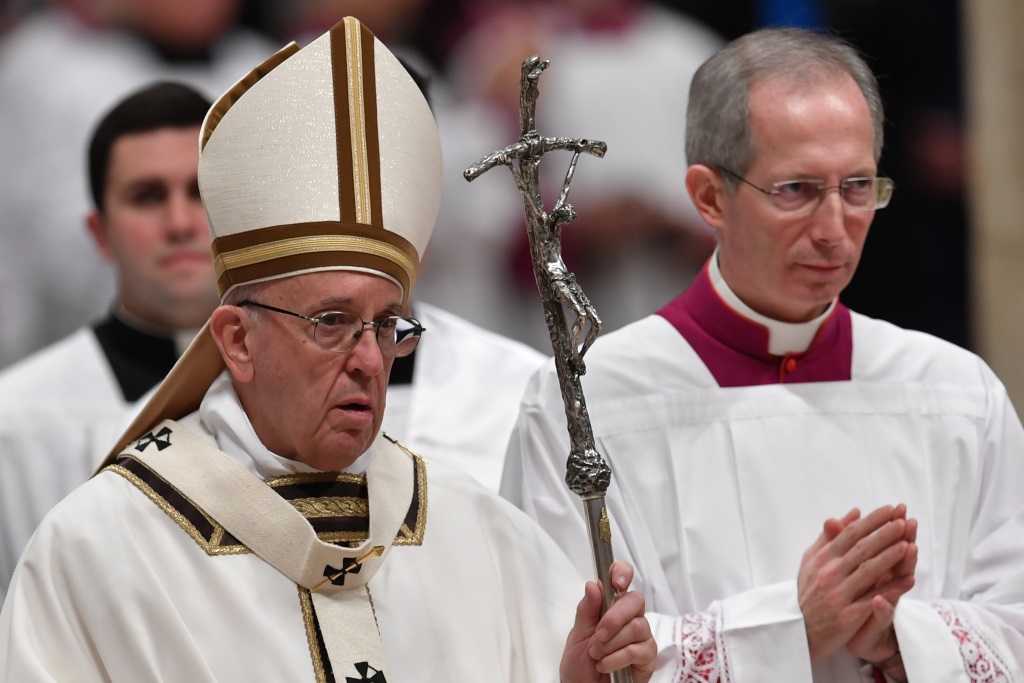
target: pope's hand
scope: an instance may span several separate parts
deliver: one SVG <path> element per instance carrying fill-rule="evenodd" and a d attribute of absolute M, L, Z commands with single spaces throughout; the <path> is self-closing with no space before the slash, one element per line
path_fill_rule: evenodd
<path fill-rule="evenodd" d="M 568 636 L 560 667 L 561 683 L 599 683 L 609 681 L 611 672 L 630 667 L 633 683 L 647 683 L 653 674 L 657 649 L 649 624 L 644 615 L 645 605 L 643 597 L 635 591 L 627 591 L 633 577 L 633 567 L 624 561 L 614 561 L 610 571 L 612 584 L 620 593 L 606 613 L 602 615 L 603 589 L 597 582 L 587 582 L 584 596 L 578 605 L 574 625 Z"/>

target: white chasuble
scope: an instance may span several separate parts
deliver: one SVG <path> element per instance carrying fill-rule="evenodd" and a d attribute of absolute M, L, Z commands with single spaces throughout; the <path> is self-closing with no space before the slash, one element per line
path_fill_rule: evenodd
<path fill-rule="evenodd" d="M 420 681 L 556 682 L 562 649 L 583 590 L 583 580 L 552 541 L 522 513 L 463 474 L 422 460 L 379 438 L 372 447 L 365 472 L 314 472 L 268 453 L 248 457 L 224 435 L 214 419 L 201 411 L 180 421 L 165 423 L 126 449 L 125 456 L 67 497 L 41 524 L 18 567 L 0 618 L 0 682 L 188 681 L 192 683 Z M 161 445 L 166 456 L 176 449 L 190 449 L 195 461 L 183 468 L 159 457 Z M 210 456 L 212 430 L 223 453 Z M 206 509 L 187 496 L 212 496 Z"/>
<path fill-rule="evenodd" d="M 386 440 L 377 444 L 378 453 L 367 472 L 369 531 L 367 540 L 348 548 L 321 541 L 302 513 L 235 460 L 169 420 L 163 423 L 141 442 L 127 451 L 195 504 L 234 537 L 308 593 L 329 661 L 337 672 L 373 671 L 384 673 L 381 682 L 387 679 L 388 669 L 373 612 L 368 584 L 388 553 L 414 500 L 415 461 Z M 347 499 L 326 499 L 324 507 L 335 501 L 341 503 Z M 362 502 L 356 498 L 347 498 L 348 503 Z"/>

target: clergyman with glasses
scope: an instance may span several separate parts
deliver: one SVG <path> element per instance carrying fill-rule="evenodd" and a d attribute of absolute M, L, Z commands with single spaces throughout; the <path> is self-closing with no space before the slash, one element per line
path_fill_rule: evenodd
<path fill-rule="evenodd" d="M 221 305 L 133 423 L 100 472 L 58 505 L 40 525 L 17 566 L 0 618 L 0 682 L 187 681 L 197 683 L 451 681 L 597 683 L 606 673 L 629 666 L 637 683 L 649 681 L 657 655 L 641 597 L 628 589 L 633 568 L 618 562 L 609 578 L 622 595 L 602 616 L 602 588 L 584 579 L 534 522 L 466 475 L 426 461 L 380 431 L 389 371 L 395 358 L 411 353 L 424 329 L 403 314 L 441 202 L 440 146 L 436 125 L 420 90 L 394 56 L 357 19 L 347 18 L 302 49 L 292 43 L 246 76 L 212 106 L 201 130 L 198 181 L 210 224 Z"/>
<path fill-rule="evenodd" d="M 680 680 L 851 683 L 858 681 L 1024 681 L 1024 431 L 1002 384 L 979 357 L 944 341 L 857 314 L 841 304 L 840 294 L 854 275 L 873 217 L 894 198 L 894 183 L 879 172 L 884 114 L 875 78 L 862 57 L 839 39 L 794 29 L 765 29 L 740 37 L 707 61 L 692 80 L 686 124 L 687 192 L 706 222 L 717 231 L 718 248 L 690 288 L 650 316 L 598 339 L 589 352 L 583 384 L 598 449 L 615 472 L 607 499 L 615 555 L 635 565 L 660 652 L 679 661 Z M 582 571 L 590 561 L 582 515 L 558 478 L 569 447 L 555 371 L 547 366 L 530 380 L 508 453 L 501 492 L 539 521 Z"/>

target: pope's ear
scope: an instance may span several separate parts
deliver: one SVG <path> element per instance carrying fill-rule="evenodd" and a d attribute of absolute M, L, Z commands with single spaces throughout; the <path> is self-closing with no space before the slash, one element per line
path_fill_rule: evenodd
<path fill-rule="evenodd" d="M 704 220 L 713 228 L 721 228 L 723 220 L 723 201 L 728 191 L 719 173 L 704 165 L 696 164 L 688 168 L 685 178 L 686 188 L 694 205 Z"/>
<path fill-rule="evenodd" d="M 246 383 L 251 381 L 254 373 L 248 335 L 249 327 L 252 323 L 241 307 L 229 305 L 222 305 L 215 309 L 210 320 L 210 331 L 227 367 L 236 381 Z"/>

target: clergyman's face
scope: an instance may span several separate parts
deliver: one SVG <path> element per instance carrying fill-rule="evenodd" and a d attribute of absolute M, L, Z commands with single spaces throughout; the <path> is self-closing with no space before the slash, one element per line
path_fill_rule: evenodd
<path fill-rule="evenodd" d="M 837 191 L 829 189 L 812 208 L 796 214 L 787 214 L 774 207 L 767 196 L 741 182 L 733 195 L 727 195 L 722 207 L 719 260 L 723 275 L 735 293 L 755 310 L 771 318 L 791 322 L 807 321 L 821 314 L 849 283 L 857 266 L 875 209 L 852 210 L 844 205 Z M 751 130 L 755 148 L 755 159 L 743 176 L 763 189 L 786 180 L 817 179 L 832 187 L 849 177 L 870 177 L 876 174 L 872 123 L 865 98 L 850 76 L 845 75 L 815 84 L 795 85 L 786 80 L 770 79 L 755 83 L 750 92 Z"/>
<path fill-rule="evenodd" d="M 165 128 L 120 136 L 113 144 L 107 173 L 103 211 L 89 214 L 89 226 L 105 257 L 115 262 L 118 270 L 121 302 L 129 312 L 149 323 L 166 328 L 200 327 L 216 305 L 218 299 L 208 225 L 197 183 L 199 127 Z"/>
<path fill-rule="evenodd" d="M 314 324 L 292 316 L 249 307 L 241 308 L 251 320 L 246 336 L 253 369 L 252 382 L 235 387 L 258 435 L 271 452 L 325 471 L 345 468 L 368 449 L 381 427 L 387 384 L 393 358 L 382 355 L 372 328 L 367 327 L 352 350 L 340 354 L 322 349 L 314 342 Z M 328 271 L 295 276 L 270 283 L 259 295 L 259 302 L 315 318 L 328 310 L 353 312 L 367 322 L 402 313 L 401 288 L 384 277 L 353 271 Z"/>

